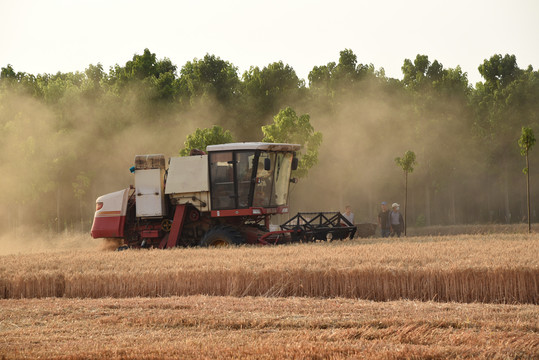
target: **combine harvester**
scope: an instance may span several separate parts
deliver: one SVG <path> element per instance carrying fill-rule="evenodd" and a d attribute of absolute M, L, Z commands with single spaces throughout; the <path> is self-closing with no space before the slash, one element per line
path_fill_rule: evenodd
<path fill-rule="evenodd" d="M 298 161 L 294 154 L 301 146 L 294 144 L 254 143 L 235 143 L 207 146 L 207 154 L 199 151 L 197 155 L 170 158 L 167 166 L 164 155 L 136 155 L 134 168 L 135 185 L 123 190 L 101 196 L 96 200 L 96 209 L 91 234 L 93 238 L 123 238 L 124 247 L 148 247 L 169 248 L 180 246 L 222 246 L 246 244 L 275 244 L 353 238 L 357 228 L 338 212 L 300 213 L 278 227 L 270 225 L 271 215 L 288 213 L 289 184 L 297 179 L 291 179 L 291 171 L 297 169 Z"/>

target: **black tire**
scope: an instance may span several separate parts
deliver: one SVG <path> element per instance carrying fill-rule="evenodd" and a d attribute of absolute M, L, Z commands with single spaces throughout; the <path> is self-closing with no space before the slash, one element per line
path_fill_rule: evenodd
<path fill-rule="evenodd" d="M 206 247 L 220 247 L 225 246 L 240 245 L 245 243 L 244 237 L 235 229 L 229 226 L 218 225 L 212 228 L 203 236 L 201 240 L 200 245 Z"/>

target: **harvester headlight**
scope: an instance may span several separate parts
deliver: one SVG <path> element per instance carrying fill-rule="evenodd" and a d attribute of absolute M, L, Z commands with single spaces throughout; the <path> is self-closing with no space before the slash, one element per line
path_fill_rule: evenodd
<path fill-rule="evenodd" d="M 96 202 L 96 211 L 99 211 L 103 206 L 103 202 Z"/>
<path fill-rule="evenodd" d="M 285 207 L 281 209 L 281 213 L 283 213 L 284 214 L 289 212 L 289 209 L 286 207 Z"/>
<path fill-rule="evenodd" d="M 256 215 L 261 214 L 262 214 L 262 213 L 261 209 L 253 209 L 252 212 L 252 214 L 258 214 Z"/>

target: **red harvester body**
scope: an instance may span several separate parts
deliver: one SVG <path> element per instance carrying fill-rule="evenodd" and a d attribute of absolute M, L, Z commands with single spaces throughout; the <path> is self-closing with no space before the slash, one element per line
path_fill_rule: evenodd
<path fill-rule="evenodd" d="M 135 185 L 123 190 L 101 196 L 96 200 L 96 209 L 91 234 L 94 238 L 122 238 L 126 247 L 150 247 L 169 248 L 179 246 L 218 246 L 247 244 L 275 244 L 299 241 L 338 239 L 355 236 L 356 227 L 348 222 L 339 212 L 327 213 L 300 213 L 278 227 L 270 224 L 272 215 L 288 214 L 288 194 L 292 171 L 298 166 L 295 153 L 301 146 L 294 144 L 257 143 L 234 143 L 207 146 L 207 154 L 170 158 L 167 166 L 164 155 L 136 155 L 134 168 Z"/>

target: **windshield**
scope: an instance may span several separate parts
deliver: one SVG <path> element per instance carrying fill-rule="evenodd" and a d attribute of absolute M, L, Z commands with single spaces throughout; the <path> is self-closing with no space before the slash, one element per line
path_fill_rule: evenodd
<path fill-rule="evenodd" d="M 245 208 L 249 208 L 249 194 L 251 186 L 253 174 L 253 161 L 255 156 L 254 151 L 230 152 L 216 152 L 210 154 L 210 172 L 212 191 L 211 190 L 212 206 L 213 209 L 224 209 Z"/>
<path fill-rule="evenodd" d="M 219 152 L 210 154 L 210 173 L 212 184 L 211 198 L 212 202 L 212 209 L 232 209 L 236 207 L 233 193 L 234 195 L 233 159 L 233 152 Z"/>
<path fill-rule="evenodd" d="M 275 192 L 272 205 L 281 206 L 287 204 L 290 179 L 291 169 L 293 154 L 291 153 L 277 153 L 275 157 L 275 167 L 274 176 Z"/>
<path fill-rule="evenodd" d="M 246 151 L 244 152 L 237 152 L 235 156 L 236 161 L 236 173 L 238 205 L 239 208 L 248 208 L 249 194 L 251 188 L 253 173 L 253 161 L 255 156 L 253 151 Z"/>
<path fill-rule="evenodd" d="M 287 205 L 289 183 L 293 153 L 273 153 L 261 152 L 259 158 L 256 177 L 253 200 L 253 206 L 258 207 L 272 207 Z M 264 170 L 265 159 L 270 159 L 271 166 L 270 170 Z"/>

